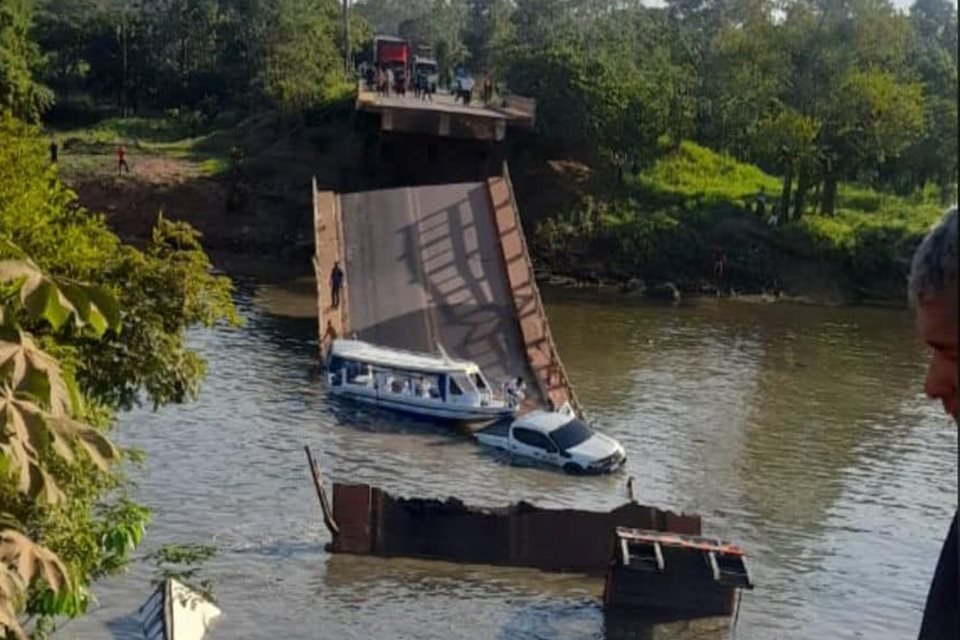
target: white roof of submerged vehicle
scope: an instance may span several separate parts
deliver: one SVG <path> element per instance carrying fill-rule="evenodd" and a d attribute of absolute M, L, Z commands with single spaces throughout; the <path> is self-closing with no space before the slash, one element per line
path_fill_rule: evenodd
<path fill-rule="evenodd" d="M 478 369 L 475 363 L 446 356 L 420 353 L 380 346 L 357 340 L 339 339 L 332 342 L 330 357 L 338 357 L 375 366 L 381 366 L 394 369 L 436 373 L 471 372 Z"/>
<path fill-rule="evenodd" d="M 514 426 L 528 428 L 544 434 L 548 434 L 573 420 L 577 417 L 569 413 L 558 411 L 534 410 L 520 417 L 514 422 Z"/>

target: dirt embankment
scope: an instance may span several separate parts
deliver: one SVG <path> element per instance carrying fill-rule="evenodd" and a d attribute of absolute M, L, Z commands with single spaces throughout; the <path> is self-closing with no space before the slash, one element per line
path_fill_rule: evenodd
<path fill-rule="evenodd" d="M 541 148 L 534 141 L 515 134 L 507 146 L 381 135 L 374 123 L 352 115 L 340 114 L 314 126 L 288 125 L 269 117 L 218 135 L 217 146 L 235 159 L 213 176 L 201 158 L 157 152 L 126 140 L 130 172 L 118 176 L 113 148 L 71 151 L 69 142 L 63 146 L 63 178 L 77 193 L 83 206 L 105 214 L 111 226 L 127 241 L 138 243 L 147 239 L 158 214 L 190 223 L 202 233 L 204 245 L 213 253 L 260 256 L 306 264 L 313 251 L 311 181 L 315 176 L 319 188 L 344 192 L 417 184 L 470 181 L 500 174 L 503 160 L 509 160 L 512 178 L 529 239 L 540 222 L 578 203 L 585 194 L 600 199 L 617 191 L 615 176 Z M 769 246 L 764 268 L 777 287 L 739 286 L 733 289 L 741 294 L 783 293 L 785 298 L 841 305 L 852 300 L 836 267 Z M 605 275 L 602 255 L 592 262 L 576 259 L 570 269 L 541 274 L 549 281 L 568 286 L 614 285 L 611 290 L 657 297 L 712 293 L 711 264 L 703 264 L 703 281 L 670 281 Z"/>
<path fill-rule="evenodd" d="M 172 219 L 189 222 L 203 234 L 203 243 L 209 250 L 303 259 L 313 251 L 311 181 L 315 177 L 319 189 L 346 192 L 410 185 L 480 180 L 501 173 L 502 153 L 495 145 L 422 137 L 380 134 L 377 124 L 365 116 L 341 112 L 315 124 L 287 124 L 268 116 L 226 132 L 219 132 L 213 142 L 221 156 L 230 159 L 212 176 L 201 154 L 171 154 L 134 140 L 124 140 L 130 172 L 118 175 L 113 145 L 95 150 L 77 143 L 73 150 L 68 134 L 61 155 L 62 175 L 87 209 L 104 213 L 112 227 L 125 239 L 135 243 L 146 239 L 159 212 Z"/>
<path fill-rule="evenodd" d="M 130 171 L 119 175 L 113 148 L 72 152 L 68 137 L 61 155 L 63 180 L 77 193 L 82 206 L 104 214 L 112 228 L 126 240 L 137 244 L 147 238 L 160 211 L 167 218 L 189 222 L 202 233 L 207 250 L 280 257 L 299 258 L 312 252 L 311 178 L 316 177 L 321 188 L 336 188 L 345 165 L 357 165 L 356 150 L 349 131 L 332 124 L 317 127 L 289 126 L 266 118 L 254 124 L 223 133 L 217 141 L 223 155 L 232 159 L 212 173 L 201 154 L 173 154 L 125 140 Z"/>

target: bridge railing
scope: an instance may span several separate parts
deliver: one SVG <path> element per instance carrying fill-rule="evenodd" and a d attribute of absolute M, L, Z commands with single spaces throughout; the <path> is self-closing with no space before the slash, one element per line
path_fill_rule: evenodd
<path fill-rule="evenodd" d="M 566 391 L 570 404 L 579 415 L 584 416 L 583 408 L 570 380 L 565 367 L 559 357 L 559 352 L 549 327 L 546 311 L 543 305 L 541 295 L 534 274 L 534 269 L 525 235 L 522 230 L 519 212 L 507 163 L 503 162 L 502 175 L 506 183 L 512 209 L 516 218 L 516 223 L 520 231 L 519 235 L 525 264 L 530 276 L 530 284 L 533 295 L 533 301 L 537 315 L 542 325 L 542 332 L 547 345 L 550 360 L 548 376 L 546 381 L 538 379 L 544 399 L 549 403 L 550 372 L 555 372 L 559 378 L 557 381 Z"/>

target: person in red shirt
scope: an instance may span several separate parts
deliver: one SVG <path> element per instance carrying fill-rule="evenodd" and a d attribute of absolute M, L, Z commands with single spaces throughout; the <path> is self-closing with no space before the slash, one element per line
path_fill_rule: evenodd
<path fill-rule="evenodd" d="M 124 148 L 122 145 L 118 145 L 116 151 L 117 158 L 118 162 L 118 174 L 121 174 L 124 169 L 129 175 L 130 170 L 125 158 L 126 153 Z"/>

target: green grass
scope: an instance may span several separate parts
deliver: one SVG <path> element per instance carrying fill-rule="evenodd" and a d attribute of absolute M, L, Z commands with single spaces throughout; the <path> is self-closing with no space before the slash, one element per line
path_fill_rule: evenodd
<path fill-rule="evenodd" d="M 650 193 L 708 202 L 741 202 L 753 198 L 763 189 L 769 199 L 779 194 L 781 187 L 781 180 L 765 173 L 756 166 L 742 163 L 727 155 L 719 153 L 685 140 L 677 152 L 666 155 L 638 177 L 638 187 Z"/>
<path fill-rule="evenodd" d="M 538 229 L 535 238 L 547 260 L 564 272 L 566 261 L 573 272 L 586 263 L 615 276 L 700 281 L 715 249 L 724 248 L 745 287 L 765 287 L 779 276 L 771 271 L 776 253 L 788 251 L 792 256 L 833 263 L 854 297 L 902 299 L 902 288 L 911 253 L 924 234 L 943 214 L 935 187 L 904 197 L 881 192 L 856 184 L 839 184 L 834 216 L 814 214 L 814 195 L 808 196 L 808 208 L 800 220 L 786 221 L 773 228 L 754 213 L 756 198 L 761 189 L 765 192 L 768 213 L 780 195 L 781 179 L 753 166 L 687 141 L 675 152 L 666 154 L 638 176 L 628 194 L 603 201 L 585 197 L 576 208 L 549 220 Z"/>

